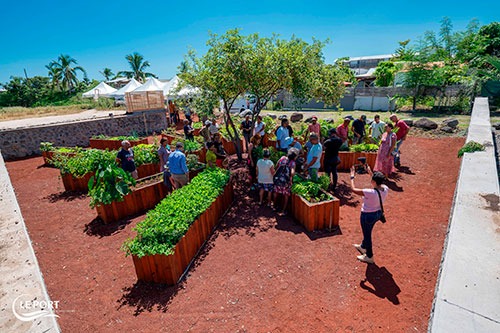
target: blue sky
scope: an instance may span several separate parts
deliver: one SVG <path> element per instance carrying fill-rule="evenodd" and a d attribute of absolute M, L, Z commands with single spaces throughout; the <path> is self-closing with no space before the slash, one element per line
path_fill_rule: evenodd
<path fill-rule="evenodd" d="M 98 72 L 107 66 L 115 72 L 128 69 L 124 56 L 136 51 L 142 54 L 151 64 L 150 71 L 165 79 L 173 76 L 189 47 L 193 47 L 200 54 L 206 50 L 205 45 L 209 32 L 222 33 L 231 28 L 242 28 L 242 35 L 257 32 L 264 36 L 274 32 L 287 39 L 293 34 L 308 41 L 313 37 L 324 40 L 328 38 L 332 41 L 324 50 L 326 60 L 330 62 L 341 56 L 356 56 L 392 53 L 397 46 L 397 42 L 410 38 L 413 42 L 427 30 L 438 31 L 440 20 L 445 16 L 451 18 L 455 30 L 462 30 L 472 18 L 477 18 L 481 25 L 500 20 L 500 1 L 483 0 L 478 2 L 444 1 L 346 1 L 235 1 L 137 1 L 123 0 L 118 2 L 89 0 L 85 1 L 39 1 L 27 0 L 3 2 L 0 14 L 1 43 L 0 62 L 0 83 L 8 81 L 11 76 L 23 76 L 23 69 L 27 70 L 28 76 L 47 75 L 45 65 L 62 54 L 69 54 L 86 69 L 90 78 L 104 79 Z"/>

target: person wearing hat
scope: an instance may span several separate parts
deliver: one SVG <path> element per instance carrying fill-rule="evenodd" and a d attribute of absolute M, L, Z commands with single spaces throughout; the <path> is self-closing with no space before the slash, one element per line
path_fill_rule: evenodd
<path fill-rule="evenodd" d="M 398 129 L 396 133 L 396 137 L 397 141 L 396 146 L 394 150 L 394 164 L 396 167 L 400 167 L 400 148 L 404 140 L 406 140 L 407 135 L 410 129 L 408 125 L 407 125 L 405 121 L 398 119 L 397 114 L 393 114 L 390 116 L 390 120 L 394 123 L 394 127 Z"/>
<path fill-rule="evenodd" d="M 321 165 L 321 156 L 323 152 L 322 146 L 319 142 L 319 136 L 315 133 L 310 133 L 310 140 L 312 145 L 307 154 L 306 165 L 305 163 L 304 168 L 308 173 L 310 177 L 313 181 L 318 181 L 318 171 Z"/>
<path fill-rule="evenodd" d="M 306 131 L 306 135 L 308 135 L 312 133 L 317 133 L 321 141 L 321 127 L 316 116 L 313 116 L 311 119 L 311 125 L 310 123 Z"/>
<path fill-rule="evenodd" d="M 212 142 L 210 131 L 210 127 L 212 124 L 213 123 L 209 120 L 206 120 L 204 124 L 205 124 L 205 127 L 200 131 L 200 135 L 204 138 L 203 139 L 206 147 L 208 142 Z"/>
<path fill-rule="evenodd" d="M 263 158 L 258 160 L 257 165 L 257 174 L 259 193 L 259 205 L 263 205 L 264 193 L 268 191 L 268 206 L 271 207 L 271 203 L 273 187 L 273 178 L 275 171 L 273 162 L 269 159 L 270 155 L 270 151 L 267 149 L 263 149 Z"/>
<path fill-rule="evenodd" d="M 339 154 L 339 150 L 342 145 L 342 140 L 337 136 L 337 132 L 335 128 L 333 128 L 328 131 L 329 138 L 324 141 L 323 145 L 325 150 L 324 159 L 324 169 L 325 173 L 330 177 L 330 181 L 329 191 L 335 191 L 338 179 L 337 167 L 340 162 Z"/>
<path fill-rule="evenodd" d="M 353 138 L 353 144 L 362 144 L 366 135 L 365 128 L 366 117 L 365 115 L 361 115 L 358 119 L 354 120 L 352 124 L 352 130 L 354 135 Z"/>
<path fill-rule="evenodd" d="M 349 126 L 351 119 L 347 117 L 345 117 L 342 124 L 339 125 L 336 130 L 337 134 L 337 136 L 341 139 L 343 143 L 341 147 L 341 149 L 346 150 L 348 147 L 348 138 Z"/>
<path fill-rule="evenodd" d="M 185 185 L 189 182 L 189 173 L 186 162 L 186 157 L 183 152 L 184 148 L 184 144 L 181 142 L 176 142 L 176 150 L 169 155 L 168 163 L 172 179 L 173 179 L 176 189 L 178 189 Z"/>

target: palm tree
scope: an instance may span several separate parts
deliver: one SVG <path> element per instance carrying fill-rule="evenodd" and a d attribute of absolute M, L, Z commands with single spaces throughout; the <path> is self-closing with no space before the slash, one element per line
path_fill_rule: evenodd
<path fill-rule="evenodd" d="M 132 71 L 122 71 L 117 74 L 120 75 L 124 75 L 128 78 L 132 78 L 132 77 L 141 82 L 144 82 L 145 77 L 157 77 L 153 74 L 148 72 L 144 72 L 146 68 L 150 66 L 149 61 L 144 61 L 144 57 L 136 52 L 130 54 L 125 57 L 129 64 Z"/>
<path fill-rule="evenodd" d="M 54 90 L 54 88 L 59 87 L 60 83 L 62 77 L 60 69 L 56 67 L 56 62 L 53 61 L 49 63 L 49 64 L 45 66 L 48 70 L 48 75 L 51 80 L 51 89 Z"/>
<path fill-rule="evenodd" d="M 104 68 L 103 71 L 98 72 L 100 73 L 105 77 L 106 81 L 108 81 L 112 79 L 115 75 L 110 68 Z"/>
<path fill-rule="evenodd" d="M 57 61 L 53 61 L 49 66 L 54 67 L 57 72 L 61 73 L 62 82 L 62 87 L 67 89 L 68 93 L 72 93 L 74 86 L 78 85 L 78 80 L 76 71 L 79 71 L 86 75 L 86 71 L 80 66 L 72 66 L 78 64 L 76 60 L 68 55 L 64 55 L 60 54 Z"/>

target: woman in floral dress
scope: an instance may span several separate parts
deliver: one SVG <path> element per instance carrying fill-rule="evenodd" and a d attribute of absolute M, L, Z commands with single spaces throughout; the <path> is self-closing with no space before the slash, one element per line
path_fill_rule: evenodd
<path fill-rule="evenodd" d="M 388 122 L 385 126 L 385 131 L 382 135 L 380 144 L 374 169 L 376 171 L 382 172 L 386 178 L 390 176 L 391 173 L 395 171 L 394 166 L 394 159 L 392 155 L 397 141 L 396 134 L 392 132 L 393 128 L 393 124 Z"/>
<path fill-rule="evenodd" d="M 295 173 L 295 168 L 296 164 L 295 160 L 298 155 L 298 150 L 294 148 L 289 148 L 287 156 L 281 157 L 276 166 L 276 172 L 274 178 L 274 187 L 273 189 L 275 201 L 278 194 L 282 194 L 284 196 L 282 214 L 286 214 L 286 210 L 291 192 L 292 180 Z"/>

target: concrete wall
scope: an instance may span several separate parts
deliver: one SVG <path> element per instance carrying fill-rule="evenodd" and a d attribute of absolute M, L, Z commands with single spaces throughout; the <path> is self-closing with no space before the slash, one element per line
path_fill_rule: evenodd
<path fill-rule="evenodd" d="M 127 115 L 120 115 L 102 119 L 80 121 L 51 125 L 20 128 L 5 130 L 0 132 L 0 149 L 5 159 L 19 158 L 40 153 L 39 146 L 41 142 L 52 142 L 57 146 L 77 146 L 88 147 L 91 136 L 102 134 L 111 136 L 130 135 L 134 133 L 141 135 L 145 134 L 150 135 L 153 131 L 158 133 L 167 127 L 167 122 L 164 110 L 156 111 L 139 112 Z"/>
<path fill-rule="evenodd" d="M 474 141 L 484 144 L 486 149 L 480 152 L 466 153 L 463 157 L 445 244 L 442 258 L 428 332 L 500 332 L 500 220 L 499 187 L 489 109 L 487 98 L 476 98 L 473 109 L 468 133 L 467 142 Z"/>

